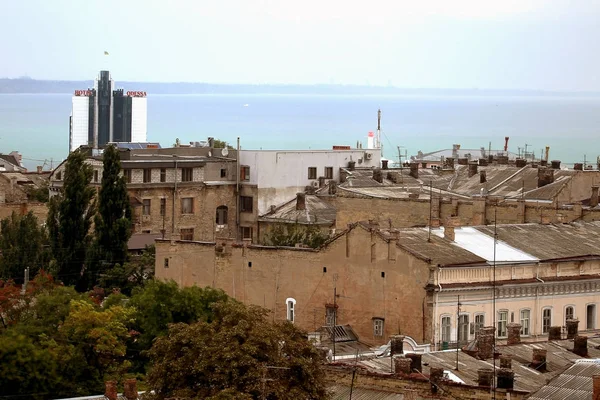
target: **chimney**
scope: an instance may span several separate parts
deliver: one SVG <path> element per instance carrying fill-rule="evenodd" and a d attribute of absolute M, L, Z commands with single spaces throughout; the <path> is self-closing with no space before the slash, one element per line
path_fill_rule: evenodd
<path fill-rule="evenodd" d="M 352 171 L 356 168 L 355 167 L 356 162 L 354 161 L 349 161 L 348 164 L 348 168 L 351 172 Z"/>
<path fill-rule="evenodd" d="M 445 160 L 445 165 L 447 168 L 454 169 L 454 164 L 455 158 L 453 157 L 447 157 Z"/>
<path fill-rule="evenodd" d="M 511 323 L 507 324 L 507 335 L 508 333 L 507 341 L 507 345 L 513 345 L 521 343 L 520 333 L 522 326 L 521 324 L 517 323 Z"/>
<path fill-rule="evenodd" d="M 511 369 L 512 369 L 512 356 L 510 355 L 500 355 L 500 368 Z"/>
<path fill-rule="evenodd" d="M 477 340 L 477 347 L 478 351 L 477 354 L 477 358 L 484 360 L 493 357 L 495 328 L 491 326 L 480 328 Z"/>
<path fill-rule="evenodd" d="M 476 162 L 469 162 L 468 167 L 468 174 L 469 178 L 475 175 L 477 175 L 478 171 L 478 163 Z"/>
<path fill-rule="evenodd" d="M 512 390 L 514 387 L 514 372 L 509 369 L 504 369 L 502 368 L 497 371 L 497 389 L 503 389 Z"/>
<path fill-rule="evenodd" d="M 337 185 L 336 181 L 332 180 L 329 181 L 328 193 L 331 195 L 335 195 L 337 191 Z"/>
<path fill-rule="evenodd" d="M 554 169 L 560 169 L 561 161 L 559 160 L 552 160 L 551 163 L 551 168 Z"/>
<path fill-rule="evenodd" d="M 546 163 L 543 165 L 546 165 L 549 159 L 549 154 L 550 146 L 546 146 L 545 149 L 545 153 L 544 160 L 540 160 L 543 161 Z"/>
<path fill-rule="evenodd" d="M 214 148 L 214 138 L 212 137 L 208 137 L 208 144 L 210 149 Z"/>
<path fill-rule="evenodd" d="M 487 387 L 491 387 L 493 382 L 494 373 L 492 369 L 490 368 L 481 368 L 477 370 L 478 375 L 478 379 L 477 379 L 479 387 L 480 386 Z"/>
<path fill-rule="evenodd" d="M 587 336 L 581 336 L 577 335 L 574 339 L 574 345 L 573 352 L 578 355 L 582 357 L 587 357 L 588 353 L 587 342 Z"/>
<path fill-rule="evenodd" d="M 548 339 L 549 341 L 554 340 L 561 340 L 562 338 L 562 327 L 558 326 L 551 326 L 549 329 Z"/>
<path fill-rule="evenodd" d="M 600 400 L 600 375 L 593 375 L 593 389 L 592 400 Z"/>
<path fill-rule="evenodd" d="M 422 364 L 421 359 L 422 361 L 422 355 L 420 354 L 414 353 L 410 353 L 405 355 L 405 357 L 410 359 L 411 361 L 411 373 L 415 370 L 422 372 Z"/>
<path fill-rule="evenodd" d="M 435 367 L 430 367 L 430 372 L 429 376 L 431 383 L 436 384 L 436 385 L 443 380 L 444 373 L 444 369 L 443 368 Z"/>
<path fill-rule="evenodd" d="M 515 164 L 517 168 L 522 168 L 526 166 L 527 165 L 527 161 L 526 160 L 521 158 L 517 158 L 515 161 Z"/>
<path fill-rule="evenodd" d="M 137 400 L 138 396 L 137 386 L 137 382 L 135 378 L 131 379 L 126 379 L 124 383 L 124 395 L 127 400 Z"/>
<path fill-rule="evenodd" d="M 504 151 L 506 151 L 504 152 L 508 151 L 508 147 L 509 137 L 505 137 Z"/>
<path fill-rule="evenodd" d="M 388 160 L 381 160 L 382 165 L 382 169 L 385 170 L 389 169 L 388 168 Z"/>
<path fill-rule="evenodd" d="M 460 157 L 462 158 L 458 158 L 458 165 L 468 165 L 468 159 L 465 157 Z"/>
<path fill-rule="evenodd" d="M 508 165 L 509 161 L 509 157 L 507 156 L 497 156 L 497 163 L 500 165 Z"/>
<path fill-rule="evenodd" d="M 43 167 L 41 166 L 37 166 L 36 169 L 37 169 L 37 173 L 40 174 L 43 172 Z"/>
<path fill-rule="evenodd" d="M 566 321 L 567 335 L 567 339 L 573 339 L 577 336 L 578 332 L 578 328 L 579 320 L 573 319 L 569 319 Z"/>
<path fill-rule="evenodd" d="M 542 349 L 534 348 L 533 350 L 532 361 L 530 365 L 530 367 L 538 371 L 542 372 L 546 371 L 546 363 L 547 351 L 546 349 Z"/>
<path fill-rule="evenodd" d="M 455 241 L 455 230 L 454 226 L 445 226 L 444 229 L 444 238 L 445 238 L 451 241 Z"/>
<path fill-rule="evenodd" d="M 380 168 L 377 168 L 373 169 L 373 179 L 379 183 L 383 183 L 383 174 L 381 169 Z"/>
<path fill-rule="evenodd" d="M 575 163 L 573 169 L 579 171 L 583 171 L 583 163 Z"/>
<path fill-rule="evenodd" d="M 545 167 L 542 167 L 538 168 L 538 188 L 539 188 L 554 182 L 554 169 L 552 169 Z"/>
<path fill-rule="evenodd" d="M 590 207 L 595 207 L 598 205 L 599 201 L 599 186 L 592 186 L 592 192 L 590 200 Z"/>
<path fill-rule="evenodd" d="M 393 356 L 403 354 L 403 345 L 405 336 L 401 335 L 393 335 L 390 337 L 391 343 L 391 356 Z"/>
<path fill-rule="evenodd" d="M 395 370 L 396 375 L 405 374 L 410 374 L 411 372 L 411 367 L 412 361 L 410 358 L 402 357 L 395 357 L 393 358 L 394 362 Z"/>
<path fill-rule="evenodd" d="M 409 175 L 414 178 L 418 180 L 419 174 L 418 168 L 419 169 L 418 163 L 410 163 L 410 171 Z"/>
<path fill-rule="evenodd" d="M 299 192 L 298 194 L 297 192 L 296 206 L 296 210 L 305 210 L 306 208 L 306 197 L 305 193 Z"/>
<path fill-rule="evenodd" d="M 115 381 L 106 381 L 105 384 L 105 397 L 109 400 L 117 400 L 117 382 Z"/>
<path fill-rule="evenodd" d="M 480 183 L 484 183 L 487 182 L 486 171 L 479 171 L 480 179 Z"/>
<path fill-rule="evenodd" d="M 479 166 L 487 166 L 488 164 L 488 159 L 486 158 L 480 158 L 479 161 Z"/>

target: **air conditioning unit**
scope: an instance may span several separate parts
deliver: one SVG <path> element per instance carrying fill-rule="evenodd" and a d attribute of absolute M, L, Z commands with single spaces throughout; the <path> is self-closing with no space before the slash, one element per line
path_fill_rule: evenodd
<path fill-rule="evenodd" d="M 371 160 L 372 159 L 372 155 L 374 154 L 366 152 L 365 153 L 364 157 L 366 161 L 367 160 Z"/>

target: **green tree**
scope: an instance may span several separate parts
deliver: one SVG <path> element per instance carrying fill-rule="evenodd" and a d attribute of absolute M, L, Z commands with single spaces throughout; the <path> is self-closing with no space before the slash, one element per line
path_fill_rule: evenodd
<path fill-rule="evenodd" d="M 217 303 L 214 307 L 215 319 L 210 322 L 199 322 L 191 325 L 175 324 L 170 327 L 168 335 L 156 339 L 150 353 L 152 367 L 147 376 L 149 385 L 155 392 L 158 398 L 177 397 L 200 399 L 224 399 L 235 398 L 256 399 L 265 398 L 274 399 L 283 398 L 326 399 L 327 395 L 318 353 L 306 338 L 305 334 L 288 322 L 274 323 L 269 321 L 267 310 L 254 306 L 246 306 L 237 302 Z"/>
<path fill-rule="evenodd" d="M 121 175 L 121 167 L 119 151 L 115 146 L 107 146 L 103 153 L 103 172 L 100 190 L 98 196 L 98 211 L 94 219 L 95 235 L 95 259 L 91 264 L 95 266 L 96 272 L 102 273 L 118 264 L 124 265 L 128 255 L 128 242 L 131 235 L 132 211 L 126 184 L 126 178 Z"/>
<path fill-rule="evenodd" d="M 140 256 L 132 256 L 129 261 L 122 265 L 118 264 L 103 273 L 100 277 L 99 283 L 101 287 L 108 289 L 119 289 L 120 292 L 130 297 L 134 288 L 143 286 L 144 282 L 150 279 L 154 276 L 155 258 L 155 247 L 152 245 L 147 247 Z"/>
<path fill-rule="evenodd" d="M 37 201 L 43 203 L 47 203 L 49 200 L 49 186 L 47 182 L 43 182 L 40 186 L 33 186 L 26 188 L 26 192 L 28 200 L 33 201 Z"/>
<path fill-rule="evenodd" d="M 227 147 L 229 149 L 234 149 L 233 146 L 232 146 L 228 144 L 224 141 L 218 139 L 214 139 L 213 144 L 213 148 L 223 148 Z"/>
<path fill-rule="evenodd" d="M 67 285 L 75 285 L 79 291 L 85 291 L 90 285 L 89 271 L 85 271 L 85 263 L 88 249 L 92 240 L 91 231 L 92 218 L 96 210 L 95 197 L 95 189 L 89 185 L 94 174 L 91 165 L 87 164 L 85 154 L 79 151 L 70 152 L 65 165 L 63 191 L 50 200 L 47 224 L 52 254 L 56 264 L 57 277 Z"/>
<path fill-rule="evenodd" d="M 45 229 L 40 227 L 37 219 L 32 212 L 22 216 L 18 215 L 14 211 L 10 217 L 3 219 L 0 223 L 0 278 L 9 279 L 13 279 L 17 282 L 22 282 L 25 268 L 30 267 L 30 276 L 35 276 L 38 272 L 48 261 L 48 255 L 45 247 L 47 243 L 47 237 Z"/>
<path fill-rule="evenodd" d="M 297 223 L 291 224 L 284 224 L 280 223 L 274 225 L 265 237 L 265 245 L 293 247 L 297 244 L 301 244 L 313 248 L 317 248 L 323 245 L 327 240 L 329 238 L 327 234 L 323 233 L 316 224 L 307 224 L 305 225 Z"/>

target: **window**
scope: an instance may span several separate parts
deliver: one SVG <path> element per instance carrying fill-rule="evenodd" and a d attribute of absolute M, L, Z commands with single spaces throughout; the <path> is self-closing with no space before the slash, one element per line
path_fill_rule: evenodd
<path fill-rule="evenodd" d="M 566 321 L 572 319 L 574 319 L 574 307 L 572 306 L 567 306 L 565 309 L 565 327 L 566 325 Z"/>
<path fill-rule="evenodd" d="M 151 232 L 151 230 L 142 230 L 142 233 L 146 234 L 150 234 Z"/>
<path fill-rule="evenodd" d="M 474 333 L 476 334 L 478 333 L 480 329 L 482 329 L 485 325 L 485 315 L 483 314 L 477 314 L 476 316 L 475 314 Z"/>
<path fill-rule="evenodd" d="M 502 310 L 498 312 L 497 329 L 497 333 L 498 337 L 506 337 L 507 335 L 508 310 Z"/>
<path fill-rule="evenodd" d="M 189 182 L 193 181 L 193 168 L 182 168 L 181 171 L 181 181 L 184 182 Z"/>
<path fill-rule="evenodd" d="M 542 332 L 543 334 L 548 333 L 549 329 L 551 325 L 551 309 L 549 308 L 545 308 L 544 310 L 543 308 L 542 319 Z"/>
<path fill-rule="evenodd" d="M 143 170 L 143 182 L 146 183 L 150 183 L 152 180 L 152 170 L 148 168 Z"/>
<path fill-rule="evenodd" d="M 243 181 L 249 181 L 250 179 L 250 167 L 248 166 L 241 166 L 240 169 L 240 180 Z"/>
<path fill-rule="evenodd" d="M 227 176 L 227 170 L 225 169 L 221 169 L 220 172 L 220 177 L 222 178 L 226 178 Z"/>
<path fill-rule="evenodd" d="M 161 198 L 160 201 L 160 216 L 165 216 L 166 214 L 166 198 Z"/>
<path fill-rule="evenodd" d="M 181 239 L 182 240 L 192 241 L 193 239 L 194 233 L 194 229 L 192 228 L 182 228 L 184 229 L 180 229 L 180 233 Z"/>
<path fill-rule="evenodd" d="M 295 320 L 295 308 L 296 300 L 292 298 L 288 298 L 287 300 L 286 298 L 287 316 L 287 320 L 293 323 Z"/>
<path fill-rule="evenodd" d="M 131 169 L 124 169 L 123 172 L 127 183 L 131 183 L 132 179 L 132 174 Z"/>
<path fill-rule="evenodd" d="M 461 343 L 467 342 L 469 339 L 469 315 L 467 314 L 463 314 L 459 316 L 458 327 L 458 342 Z"/>
<path fill-rule="evenodd" d="M 250 196 L 240 196 L 240 211 L 243 212 L 253 212 L 253 198 Z"/>
<path fill-rule="evenodd" d="M 524 336 L 529 336 L 530 334 L 530 310 L 526 309 L 528 310 L 521 310 L 520 313 L 520 319 L 521 329 L 520 334 Z"/>
<path fill-rule="evenodd" d="M 374 336 L 377 337 L 383 337 L 384 329 L 384 320 L 380 318 L 376 318 L 374 319 L 373 320 L 373 326 Z"/>
<path fill-rule="evenodd" d="M 242 239 L 252 239 L 252 227 L 241 227 L 242 231 Z"/>
<path fill-rule="evenodd" d="M 228 215 L 228 208 L 225 206 L 218 206 L 216 210 L 216 224 L 219 225 L 227 225 Z"/>
<path fill-rule="evenodd" d="M 164 258 L 164 268 L 169 268 L 169 258 Z"/>
<path fill-rule="evenodd" d="M 56 174 L 56 180 L 60 181 L 61 179 L 62 181 L 62 171 L 58 171 Z"/>
<path fill-rule="evenodd" d="M 326 309 L 325 324 L 328 326 L 334 326 L 336 322 L 336 308 L 337 306 L 330 305 L 326 305 Z"/>
<path fill-rule="evenodd" d="M 451 342 L 451 317 L 449 316 L 443 316 L 441 319 L 441 341 L 447 343 Z"/>
<path fill-rule="evenodd" d="M 315 167 L 308 167 L 308 179 L 317 179 L 317 168 Z"/>
<path fill-rule="evenodd" d="M 595 329 L 595 320 L 596 308 L 595 304 L 588 304 L 586 308 L 586 329 L 590 330 L 591 329 Z"/>
<path fill-rule="evenodd" d="M 160 171 L 160 182 L 164 183 L 165 181 L 166 183 L 166 170 L 165 168 L 161 168 Z"/>
<path fill-rule="evenodd" d="M 98 182 L 99 176 L 99 174 L 97 170 L 94 170 L 93 173 L 93 180 L 94 182 Z"/>
<path fill-rule="evenodd" d="M 181 201 L 181 214 L 193 214 L 194 212 L 193 202 L 193 198 L 189 197 L 190 198 L 182 198 Z"/>
<path fill-rule="evenodd" d="M 151 200 L 149 199 L 143 199 L 143 210 L 142 214 L 145 215 L 150 215 L 151 213 Z"/>
<path fill-rule="evenodd" d="M 325 167 L 325 178 L 328 179 L 333 179 L 333 167 Z"/>

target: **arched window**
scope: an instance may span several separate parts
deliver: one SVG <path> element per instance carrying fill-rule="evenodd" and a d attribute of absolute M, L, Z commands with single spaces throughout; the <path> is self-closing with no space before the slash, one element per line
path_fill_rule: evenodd
<path fill-rule="evenodd" d="M 292 298 L 287 298 L 286 301 L 287 316 L 287 320 L 293 323 L 294 323 L 295 319 L 295 310 L 296 300 Z"/>
<path fill-rule="evenodd" d="M 547 307 L 542 309 L 542 334 L 544 334 L 548 333 L 550 326 L 551 328 L 552 320 L 552 309 L 549 307 Z"/>
<path fill-rule="evenodd" d="M 219 225 L 227 225 L 228 215 L 228 210 L 227 206 L 218 206 L 216 210 L 216 224 Z"/>
<path fill-rule="evenodd" d="M 568 321 L 570 319 L 574 319 L 574 306 L 566 306 L 565 309 L 565 327 L 566 325 L 566 321 Z"/>

